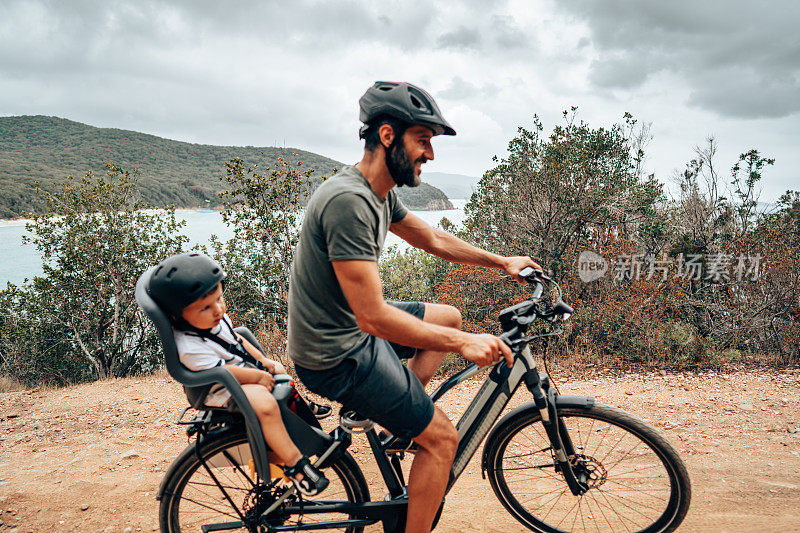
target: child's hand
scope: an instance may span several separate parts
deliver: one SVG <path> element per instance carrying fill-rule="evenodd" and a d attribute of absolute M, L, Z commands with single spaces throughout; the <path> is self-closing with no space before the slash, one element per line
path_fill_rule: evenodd
<path fill-rule="evenodd" d="M 272 361 L 273 367 L 271 373 L 274 374 L 287 374 L 287 372 L 285 368 L 280 362 L 276 361 Z"/>
<path fill-rule="evenodd" d="M 262 385 L 267 388 L 268 391 L 272 391 L 275 383 L 273 376 L 269 372 L 261 371 L 261 378 L 257 384 Z"/>

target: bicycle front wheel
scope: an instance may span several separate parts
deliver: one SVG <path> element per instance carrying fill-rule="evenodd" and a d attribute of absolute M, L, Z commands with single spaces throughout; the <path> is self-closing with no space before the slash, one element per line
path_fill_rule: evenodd
<path fill-rule="evenodd" d="M 198 458 L 193 445 L 185 450 L 168 472 L 159 511 L 161 532 L 180 533 L 203 531 L 258 531 L 258 516 L 286 486 L 283 482 L 271 491 L 258 484 L 246 434 L 238 432 L 231 432 L 201 443 L 200 452 L 208 470 Z M 331 484 L 319 495 L 311 498 L 296 494 L 290 497 L 296 504 L 329 504 L 369 501 L 368 487 L 351 454 L 345 452 L 324 471 Z M 307 521 L 300 515 L 283 516 L 274 525 L 290 526 L 328 520 L 346 520 L 347 514 L 310 514 Z M 364 527 L 350 526 L 339 530 L 350 533 L 360 533 Z"/>
<path fill-rule="evenodd" d="M 642 420 L 619 409 L 596 404 L 592 409 L 559 408 L 559 415 L 575 451 L 572 461 L 574 473 L 587 481 L 590 490 L 580 496 L 573 495 L 555 464 L 551 446 L 537 409 L 525 410 L 505 421 L 487 444 L 488 474 L 492 488 L 506 509 L 519 521 L 535 532 L 585 532 L 612 531 L 669 532 L 678 527 L 688 511 L 691 494 L 689 476 L 677 452 L 665 438 Z"/>

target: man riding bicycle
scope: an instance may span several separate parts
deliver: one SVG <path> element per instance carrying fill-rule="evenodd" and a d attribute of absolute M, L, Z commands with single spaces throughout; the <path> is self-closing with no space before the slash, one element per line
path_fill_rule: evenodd
<path fill-rule="evenodd" d="M 316 189 L 308 204 L 290 276 L 288 350 L 300 379 L 311 391 L 334 400 L 385 427 L 397 437 L 413 440 L 419 446 L 409 474 L 407 531 L 429 531 L 444 494 L 459 436 L 446 415 L 431 402 L 424 389 L 446 354 L 453 351 L 482 366 L 504 358 L 511 367 L 513 357 L 507 345 L 493 335 L 461 332 L 461 313 L 452 306 L 428 303 L 384 301 L 377 263 L 387 231 L 391 231 L 412 245 L 452 262 L 498 268 L 520 281 L 519 272 L 527 266 L 541 268 L 528 257 L 503 257 L 478 248 L 424 222 L 404 207 L 393 187 L 420 185 L 421 165 L 434 158 L 431 140 L 436 135 L 456 135 L 429 93 L 409 83 L 377 82 L 360 98 L 360 136 L 365 142 L 364 158 L 354 166 L 347 166 Z M 399 358 L 410 358 L 406 367 Z"/>

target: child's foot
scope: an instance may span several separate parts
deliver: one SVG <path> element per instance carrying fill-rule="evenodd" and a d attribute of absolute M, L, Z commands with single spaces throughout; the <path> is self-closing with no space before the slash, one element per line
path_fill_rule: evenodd
<path fill-rule="evenodd" d="M 316 419 L 322 419 L 326 418 L 332 414 L 332 408 L 328 405 L 321 405 L 314 402 L 309 402 L 309 406 L 311 411 L 314 415 Z"/>
<path fill-rule="evenodd" d="M 307 457 L 303 456 L 293 467 L 284 467 L 284 472 L 292 481 L 299 492 L 306 496 L 314 496 L 320 493 L 328 486 L 329 482 L 322 472 L 308 461 Z"/>

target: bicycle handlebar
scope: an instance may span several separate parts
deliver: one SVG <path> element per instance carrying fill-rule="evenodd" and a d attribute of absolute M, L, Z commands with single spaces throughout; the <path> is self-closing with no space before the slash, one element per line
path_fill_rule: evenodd
<path fill-rule="evenodd" d="M 527 330 L 530 323 L 536 318 L 542 319 L 552 322 L 559 320 L 567 320 L 574 312 L 573 308 L 563 301 L 561 288 L 556 282 L 541 271 L 530 267 L 525 267 L 518 273 L 519 277 L 529 283 L 533 289 L 531 299 L 503 310 L 500 315 L 500 321 L 505 324 L 504 328 L 506 331 L 498 337 L 512 348 L 517 341 L 516 337 Z M 552 299 L 552 307 L 546 310 L 542 309 L 538 305 L 542 298 L 546 285 L 554 286 L 558 292 Z"/>

